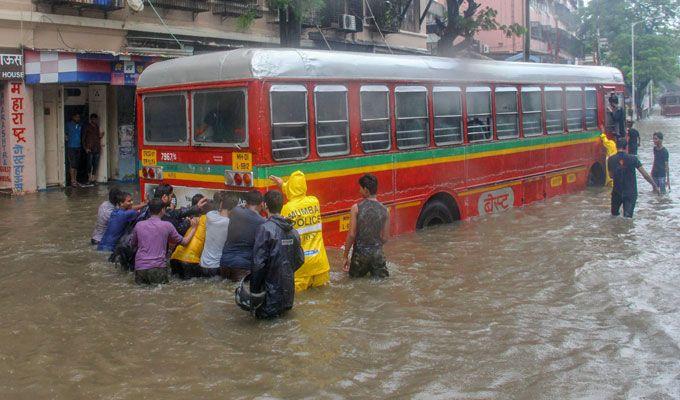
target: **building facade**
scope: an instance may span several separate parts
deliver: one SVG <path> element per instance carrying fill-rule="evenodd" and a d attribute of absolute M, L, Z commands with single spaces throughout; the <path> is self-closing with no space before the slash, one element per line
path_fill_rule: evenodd
<path fill-rule="evenodd" d="M 67 123 L 78 113 L 85 124 L 90 114 L 97 113 L 103 137 L 97 181 L 137 179 L 137 154 L 134 93 L 137 77 L 150 64 L 165 59 L 234 48 L 279 46 L 278 11 L 267 9 L 265 0 L 40 0 L 0 0 L 0 153 L 0 191 L 21 193 L 68 185 L 69 180 L 65 130 Z M 321 9 L 310 11 L 302 17 L 301 47 L 339 50 L 404 53 L 427 53 L 425 29 L 418 24 L 420 13 L 428 1 L 330 0 Z"/>
<path fill-rule="evenodd" d="M 576 35 L 579 23 L 576 15 L 578 8 L 578 0 L 530 0 L 531 51 L 532 61 L 539 62 L 566 63 L 576 63 L 577 59 L 582 58 L 582 45 Z M 480 52 L 492 58 L 503 60 L 522 60 L 523 44 L 523 37 L 514 36 L 509 38 L 501 31 L 482 31 L 477 36 Z M 524 19 L 525 11 L 525 0 L 481 0 L 481 4 L 492 8 L 498 11 L 497 20 L 502 24 L 509 25 L 515 23 L 527 26 Z"/>

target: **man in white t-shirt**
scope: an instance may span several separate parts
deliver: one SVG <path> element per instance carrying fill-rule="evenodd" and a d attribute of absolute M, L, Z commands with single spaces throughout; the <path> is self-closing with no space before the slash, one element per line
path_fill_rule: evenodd
<path fill-rule="evenodd" d="M 238 203 L 238 199 L 236 195 L 228 192 L 219 192 L 215 199 L 217 210 L 210 211 L 206 215 L 206 236 L 200 263 L 202 275 L 206 277 L 210 277 L 219 275 L 220 267 L 220 259 L 222 255 L 223 248 L 226 242 L 229 223 L 229 213 Z"/>

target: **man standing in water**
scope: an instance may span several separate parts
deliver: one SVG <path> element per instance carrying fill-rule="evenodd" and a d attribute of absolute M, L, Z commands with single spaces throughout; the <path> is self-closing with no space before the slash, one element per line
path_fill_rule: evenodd
<path fill-rule="evenodd" d="M 626 153 L 627 142 L 625 138 L 619 138 L 617 141 L 617 154 L 609 158 L 607 162 L 609 172 L 613 180 L 613 187 L 611 195 L 611 213 L 614 217 L 619 215 L 621 206 L 623 205 L 623 216 L 632 219 L 637 197 L 637 186 L 635 169 L 637 169 L 652 186 L 655 192 L 658 192 L 659 188 L 652 178 L 646 171 L 637 157 Z"/>
<path fill-rule="evenodd" d="M 655 182 L 660 189 L 662 194 L 666 194 L 668 188 L 670 191 L 669 166 L 669 154 L 667 150 L 663 145 L 663 133 L 659 132 L 655 132 L 653 135 L 654 150 L 653 148 L 654 156 L 654 160 L 651 174 Z"/>
<path fill-rule="evenodd" d="M 273 175 L 269 178 L 280 187 L 288 200 L 281 212 L 283 216 L 293 221 L 294 227 L 300 236 L 305 256 L 305 261 L 303 265 L 295 274 L 295 291 L 299 292 L 312 287 L 319 287 L 328 284 L 330 280 L 330 266 L 325 249 L 322 231 L 320 204 L 316 197 L 307 195 L 307 185 L 304 173 L 298 170 L 292 173 L 285 183 L 282 179 Z"/>
<path fill-rule="evenodd" d="M 283 206 L 283 194 L 277 190 L 271 190 L 266 193 L 264 197 L 268 219 L 258 227 L 253 249 L 253 259 L 252 274 L 250 284 L 250 293 L 257 293 L 265 292 L 264 301 L 262 305 L 256 309 L 255 314 L 258 318 L 273 318 L 281 315 L 293 307 L 295 290 L 294 273 L 302 265 L 305 260 L 299 234 L 293 227 L 292 221 L 283 217 L 280 213 Z"/>
<path fill-rule="evenodd" d="M 378 180 L 373 174 L 366 174 L 359 179 L 360 193 L 364 199 L 351 207 L 349 231 L 345 242 L 343 255 L 344 263 L 344 270 L 349 273 L 349 277 L 361 277 L 369 274 L 374 278 L 384 278 L 389 276 L 383 252 L 383 244 L 387 242 L 389 235 L 390 218 L 388 209 L 381 203 L 377 199 Z M 354 250 L 350 262 L 349 255 L 352 246 Z"/>

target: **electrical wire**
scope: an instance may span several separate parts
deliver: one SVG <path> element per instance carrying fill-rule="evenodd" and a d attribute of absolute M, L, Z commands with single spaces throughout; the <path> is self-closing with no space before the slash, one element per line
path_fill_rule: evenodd
<path fill-rule="evenodd" d="M 378 24 L 374 14 L 370 5 L 369 0 L 364 0 L 370 13 L 372 18 L 379 33 L 386 45 L 391 55 L 392 54 L 393 54 L 392 50 L 390 46 L 382 32 Z"/>
<path fill-rule="evenodd" d="M 328 48 L 328 50 L 331 50 L 332 52 L 332 49 L 324 34 L 322 30 L 318 24 L 316 24 L 316 27 L 319 31 L 325 43 Z"/>
<path fill-rule="evenodd" d="M 182 51 L 184 48 L 184 46 L 176 37 L 171 31 L 155 8 L 151 0 L 146 0 L 149 4 L 156 15 L 162 24 L 166 29 L 167 31 L 177 43 Z"/>

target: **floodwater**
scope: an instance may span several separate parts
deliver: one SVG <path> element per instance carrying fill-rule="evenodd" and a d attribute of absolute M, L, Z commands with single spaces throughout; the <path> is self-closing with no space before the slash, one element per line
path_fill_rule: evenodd
<path fill-rule="evenodd" d="M 148 289 L 135 286 L 131 275 L 120 272 L 87 244 L 97 207 L 105 195 L 106 187 L 51 192 L 14 199 L 0 198 L 0 266 L 0 399 L 55 399 L 394 398 L 439 399 L 463 398 L 584 399 L 680 399 L 680 270 L 679 189 L 664 197 L 655 196 L 640 176 L 640 195 L 634 221 L 609 217 L 608 191 L 598 188 L 556 198 L 517 210 L 394 238 L 386 247 L 392 275 L 387 281 L 349 280 L 340 270 L 338 251 L 332 251 L 332 286 L 298 294 L 293 312 L 278 321 L 256 321 L 233 304 L 233 285 L 214 281 L 172 282 L 167 286 Z M 640 124 L 643 141 L 641 160 L 651 170 L 651 132 L 664 130 L 671 157 L 672 181 L 680 183 L 680 119 L 654 119 Z"/>

